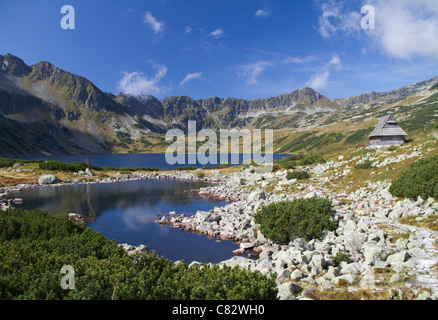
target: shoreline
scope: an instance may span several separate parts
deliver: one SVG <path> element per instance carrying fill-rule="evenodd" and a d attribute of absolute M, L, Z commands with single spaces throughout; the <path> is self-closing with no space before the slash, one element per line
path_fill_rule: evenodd
<path fill-rule="evenodd" d="M 385 293 L 389 299 L 438 299 L 438 232 L 417 226 L 410 226 L 400 222 L 402 218 L 410 218 L 420 222 L 429 219 L 438 219 L 438 202 L 434 198 L 413 200 L 396 198 L 389 193 L 391 179 L 370 181 L 364 178 L 363 183 L 355 189 L 336 190 L 336 182 L 344 183 L 345 178 L 365 171 L 355 171 L 354 165 L 369 158 L 376 165 L 369 176 L 381 167 L 389 171 L 393 165 L 411 158 L 420 159 L 435 149 L 430 141 L 421 145 L 400 147 L 398 156 L 384 150 L 377 151 L 371 155 L 366 154 L 352 155 L 347 158 L 343 156 L 325 163 L 296 168 L 309 172 L 311 178 L 306 180 L 286 179 L 288 170 L 260 173 L 253 171 L 251 167 L 232 172 L 211 172 L 200 178 L 189 172 L 177 172 L 149 173 L 120 178 L 110 178 L 86 183 L 103 183 L 144 179 L 169 179 L 217 182 L 217 185 L 198 189 L 198 195 L 208 197 L 227 198 L 232 202 L 222 207 L 217 207 L 210 211 L 197 211 L 195 215 L 189 217 L 173 212 L 163 216 L 155 222 L 171 227 L 234 241 L 240 245 L 233 258 L 217 263 L 217 265 L 243 268 L 261 272 L 269 277 L 275 275 L 280 299 L 314 299 L 317 291 L 319 295 L 340 294 L 347 290 L 349 295 L 366 290 L 375 300 Z M 322 238 L 309 241 L 297 239 L 287 244 L 279 245 L 265 238 L 252 218 L 258 209 L 272 203 L 312 197 L 324 197 L 332 201 L 336 230 L 323 233 Z M 252 259 L 241 256 L 246 253 L 253 254 Z M 349 259 L 336 260 L 343 255 Z M 130 246 L 130 253 L 137 248 Z"/>

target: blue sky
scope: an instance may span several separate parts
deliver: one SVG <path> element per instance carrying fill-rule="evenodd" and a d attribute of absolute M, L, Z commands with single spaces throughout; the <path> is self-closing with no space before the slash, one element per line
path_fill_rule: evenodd
<path fill-rule="evenodd" d="M 407 84 L 429 79 L 438 75 L 438 0 L 372 0 L 319 0 L 283 1 L 276 0 L 157 0 L 140 1 L 64 0 L 0 0 L 0 54 L 10 53 L 20 57 L 29 65 L 42 61 L 49 61 L 63 69 L 87 78 L 104 91 L 116 94 L 123 91 L 133 94 L 151 94 L 159 98 L 177 95 L 186 95 L 195 99 L 215 96 L 249 99 L 270 97 L 305 87 L 311 87 L 330 98 L 349 97 L 372 91 L 387 91 Z M 63 30 L 59 22 L 65 15 L 60 12 L 63 5 L 70 5 L 74 8 L 75 30 Z M 375 29 L 362 29 L 361 22 L 369 12 L 360 13 L 363 5 L 372 5 L 375 12 Z"/>

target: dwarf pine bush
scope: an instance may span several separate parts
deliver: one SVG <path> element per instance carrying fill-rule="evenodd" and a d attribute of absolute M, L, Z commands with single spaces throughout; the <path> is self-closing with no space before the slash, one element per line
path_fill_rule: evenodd
<path fill-rule="evenodd" d="M 432 197 L 438 200 L 438 156 L 422 159 L 412 164 L 410 168 L 403 173 L 399 178 L 393 181 L 389 191 L 395 196 L 409 198 L 416 200 L 420 196 L 425 199 Z"/>
<path fill-rule="evenodd" d="M 294 171 L 292 172 L 288 172 L 286 178 L 288 180 L 296 179 L 299 180 L 309 179 L 310 177 L 309 173 L 306 171 Z"/>
<path fill-rule="evenodd" d="M 260 231 L 269 239 L 277 243 L 286 244 L 297 238 L 303 238 L 309 241 L 313 239 L 319 239 L 325 229 L 330 231 L 335 229 L 335 224 L 332 218 L 331 200 L 321 198 L 311 198 L 309 199 L 297 199 L 293 201 L 288 201 L 271 204 L 260 209 L 255 215 L 255 222 L 260 225 Z"/>
<path fill-rule="evenodd" d="M 241 300 L 259 300 L 276 299 L 277 295 L 275 280 L 269 279 L 260 272 L 253 272 L 236 267 L 202 266 L 190 267 L 182 262 L 177 264 L 155 254 L 138 254 L 130 256 L 119 246 L 99 233 L 75 222 L 66 215 L 52 215 L 39 210 L 28 211 L 15 209 L 4 211 L 0 215 L 0 300 L 24 299 L 29 300 L 106 300 L 114 299 L 133 300 L 141 299 L 160 300 L 210 299 Z M 65 291 L 61 286 L 61 268 L 66 265 L 72 265 L 75 273 L 75 289 Z"/>

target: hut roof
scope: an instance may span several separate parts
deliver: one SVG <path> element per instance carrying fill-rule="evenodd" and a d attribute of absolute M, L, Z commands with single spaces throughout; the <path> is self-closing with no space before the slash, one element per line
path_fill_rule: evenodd
<path fill-rule="evenodd" d="M 389 114 L 381 119 L 377 125 L 374 130 L 369 136 L 370 137 L 381 136 L 406 136 L 408 135 L 398 124 L 395 118 L 392 114 Z"/>

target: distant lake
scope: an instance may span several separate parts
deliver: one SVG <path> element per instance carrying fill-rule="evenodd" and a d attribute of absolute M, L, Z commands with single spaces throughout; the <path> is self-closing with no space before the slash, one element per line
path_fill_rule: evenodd
<path fill-rule="evenodd" d="M 190 190 L 199 188 L 207 184 L 198 182 L 161 179 L 159 180 L 139 180 L 110 183 L 74 185 L 69 186 L 32 188 L 9 194 L 9 198 L 19 197 L 23 199 L 23 203 L 16 208 L 31 209 L 40 208 L 53 214 L 66 213 L 77 213 L 93 219 L 88 227 L 98 231 L 106 237 L 119 243 L 126 243 L 137 246 L 143 244 L 156 251 L 160 255 L 174 261 L 183 259 L 187 264 L 193 261 L 216 263 L 233 257 L 232 251 L 239 247 L 231 241 L 223 241 L 219 243 L 203 235 L 198 235 L 160 225 L 153 222 L 160 217 L 174 210 L 178 214 L 194 215 L 197 210 L 209 211 L 216 206 L 223 206 L 228 203 L 224 201 L 203 198 L 193 194 Z"/>
<path fill-rule="evenodd" d="M 142 167 L 155 168 L 162 170 L 170 170 L 184 166 L 193 166 L 202 167 L 203 165 L 199 163 L 195 164 L 188 164 L 187 157 L 186 158 L 185 164 L 179 164 L 169 165 L 166 161 L 165 154 L 81 154 L 79 155 L 62 155 L 40 156 L 35 156 L 19 157 L 19 159 L 32 160 L 37 160 L 41 159 L 52 160 L 67 162 L 88 162 L 94 165 L 103 166 L 108 166 L 118 168 L 126 167 L 127 168 L 138 168 Z M 284 157 L 290 156 L 285 154 L 273 154 L 273 160 L 280 160 Z M 243 163 L 243 154 L 239 154 L 239 164 Z M 217 166 L 217 164 L 207 164 L 206 167 L 211 168 Z M 228 163 L 232 162 L 231 155 L 229 155 Z"/>

